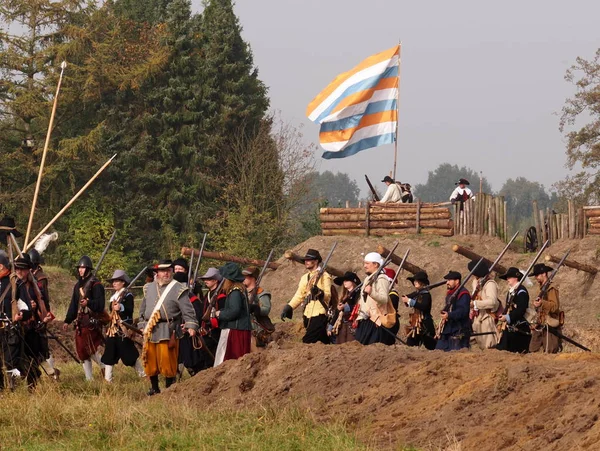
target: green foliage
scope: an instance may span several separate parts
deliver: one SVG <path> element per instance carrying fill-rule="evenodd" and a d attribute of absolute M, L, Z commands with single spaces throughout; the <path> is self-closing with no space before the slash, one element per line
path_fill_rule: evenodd
<path fill-rule="evenodd" d="M 447 163 L 442 163 L 433 171 L 429 171 L 427 183 L 416 185 L 414 189 L 414 196 L 419 198 L 425 202 L 441 202 L 448 201 L 451 194 L 455 187 L 455 183 L 461 178 L 466 178 L 470 183 L 471 190 L 475 193 L 479 192 L 480 176 L 475 171 L 465 166 L 461 167 Z M 483 182 L 483 192 L 492 194 L 492 188 L 484 177 Z"/>
<path fill-rule="evenodd" d="M 347 200 L 354 208 L 358 202 L 360 190 L 356 181 L 350 178 L 347 173 L 325 171 L 321 173 L 315 172 L 308 175 L 306 183 L 310 184 L 311 192 L 308 198 L 315 199 L 319 202 L 325 202 L 332 207 L 345 207 Z"/>
<path fill-rule="evenodd" d="M 114 213 L 107 204 L 101 205 L 97 201 L 91 200 L 79 204 L 73 209 L 68 220 L 70 235 L 62 249 L 65 261 L 62 262 L 65 267 L 74 267 L 82 255 L 88 255 L 96 265 L 115 228 Z M 130 273 L 138 268 L 128 266 L 139 256 L 133 255 L 125 255 L 123 251 L 124 244 L 118 232 L 97 275 L 100 280 L 106 280 L 116 268 L 126 269 Z"/>
<path fill-rule="evenodd" d="M 568 177 L 556 187 L 561 195 L 576 200 L 581 204 L 590 202 L 596 205 L 600 200 L 600 55 L 600 49 L 598 49 L 593 59 L 588 60 L 578 57 L 575 64 L 567 71 L 565 79 L 576 87 L 575 95 L 571 98 L 567 99 L 563 108 L 559 129 L 565 136 L 567 140 L 567 167 L 572 170 L 576 167 L 582 169 L 577 174 Z M 585 124 L 577 123 L 584 120 Z"/>
<path fill-rule="evenodd" d="M 515 179 L 508 179 L 500 190 L 499 195 L 504 196 L 507 203 L 507 211 L 509 224 L 512 231 L 524 230 L 533 224 L 533 201 L 536 200 L 540 209 L 552 208 L 557 201 L 556 193 L 548 194 L 542 184 L 530 181 L 523 177 L 519 177 Z"/>

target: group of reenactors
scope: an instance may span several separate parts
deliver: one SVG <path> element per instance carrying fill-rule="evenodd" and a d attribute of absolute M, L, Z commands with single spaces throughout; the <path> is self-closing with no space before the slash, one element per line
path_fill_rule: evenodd
<path fill-rule="evenodd" d="M 410 346 L 451 351 L 476 345 L 482 349 L 492 348 L 521 353 L 541 351 L 552 353 L 560 351 L 563 319 L 556 287 L 548 287 L 548 276 L 553 268 L 537 263 L 530 274 L 545 290 L 530 304 L 529 293 L 523 284 L 524 274 L 512 267 L 498 277 L 508 283 L 506 301 L 499 300 L 495 272 L 482 261 L 468 263 L 470 288 L 459 272 L 450 270 L 442 282 L 432 285 L 426 272 L 420 271 L 407 278 L 415 288 L 411 294 L 401 295 L 396 282 L 399 274 L 387 266 L 390 260 L 375 252 L 365 254 L 363 265 L 366 276 L 363 281 L 353 271 L 334 278 L 329 274 L 319 250 L 309 249 L 302 260 L 307 272 L 300 280 L 295 294 L 281 312 L 281 320 L 291 319 L 295 310 L 301 307 L 305 333 L 303 343 L 343 343 L 355 340 L 365 345 L 376 343 L 392 344 L 400 342 Z M 63 326 L 64 330 L 74 329 L 75 354 L 70 355 L 82 364 L 86 380 L 93 380 L 92 362 L 96 362 L 107 382 L 112 382 L 114 366 L 120 362 L 135 369 L 139 377 L 147 377 L 150 383 L 149 396 L 160 392 L 159 375 L 163 376 L 166 387 L 172 385 L 186 368 L 191 376 L 201 371 L 266 347 L 274 330 L 270 320 L 271 294 L 259 286 L 259 267 L 241 268 L 231 261 L 220 268 L 212 267 L 194 281 L 186 259 L 163 260 L 147 269 L 139 315 L 136 320 L 131 280 L 123 269 L 116 269 L 108 281 L 113 291 L 106 306 L 104 284 L 96 277 L 92 260 L 84 255 L 77 264 L 77 278 Z M 43 371 L 56 380 L 60 375 L 48 346 L 49 338 L 56 339 L 67 352 L 69 348 L 48 330 L 48 325 L 54 318 L 48 293 L 48 278 L 41 267 L 42 259 L 37 250 L 33 249 L 11 261 L 5 253 L 0 253 L 0 362 L 7 372 L 0 377 L 0 388 L 13 387 L 16 380 L 24 378 L 33 390 Z M 432 312 L 432 289 L 443 284 L 447 287 L 445 306 L 438 316 Z M 400 304 L 409 310 L 408 321 L 400 337 Z"/>
<path fill-rule="evenodd" d="M 443 282 L 431 285 L 427 273 L 422 270 L 407 278 L 416 289 L 413 293 L 401 296 L 395 283 L 396 273 L 390 268 L 381 268 L 386 262 L 380 254 L 373 252 L 364 257 L 365 278 L 362 282 L 356 273 L 346 272 L 343 276 L 334 278 L 323 270 L 323 260 L 318 250 L 309 249 L 303 259 L 308 273 L 301 278 L 294 298 L 282 309 L 281 320 L 291 319 L 295 309 L 303 305 L 303 319 L 305 328 L 304 343 L 343 343 L 355 340 L 365 345 L 376 343 L 392 344 L 402 342 L 407 345 L 447 351 L 476 346 L 482 349 L 496 349 L 519 353 L 542 351 L 554 354 L 560 350 L 564 315 L 560 309 L 558 291 L 554 286 L 547 287 L 548 276 L 554 269 L 542 263 L 534 265 L 530 274 L 545 290 L 530 303 L 529 293 L 523 283 L 526 277 L 519 269 L 512 267 L 498 277 L 508 283 L 508 292 L 505 301 L 499 299 L 495 272 L 483 262 L 470 261 L 467 268 L 472 278 L 470 288 L 460 272 L 452 270 L 445 275 Z M 431 289 L 446 284 L 445 306 L 438 315 L 433 314 Z M 408 323 L 405 327 L 403 337 L 398 336 L 400 316 L 400 301 L 408 310 Z"/>

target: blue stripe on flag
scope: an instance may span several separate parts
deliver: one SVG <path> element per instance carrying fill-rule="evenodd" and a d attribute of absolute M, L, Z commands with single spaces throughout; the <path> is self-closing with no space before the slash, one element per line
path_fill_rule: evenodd
<path fill-rule="evenodd" d="M 314 122 L 319 123 L 333 111 L 338 104 L 346 97 L 352 94 L 365 90 L 372 89 L 378 84 L 381 79 L 394 77 L 398 77 L 398 66 L 396 65 L 388 68 L 381 74 L 368 78 L 349 87 L 325 110 L 319 116 Z"/>
<path fill-rule="evenodd" d="M 361 120 L 365 115 L 379 113 L 386 111 L 391 111 L 396 109 L 397 101 L 396 99 L 389 99 L 370 103 L 367 107 L 364 113 L 358 114 L 332 122 L 325 122 L 321 124 L 320 133 L 343 130 L 356 127 L 358 126 Z"/>
<path fill-rule="evenodd" d="M 327 159 L 336 159 L 351 156 L 361 151 L 383 145 L 393 143 L 395 138 L 395 133 L 388 133 L 382 135 L 366 138 L 350 145 L 342 150 L 337 152 L 333 152 L 327 151 L 323 153 L 322 158 Z"/>

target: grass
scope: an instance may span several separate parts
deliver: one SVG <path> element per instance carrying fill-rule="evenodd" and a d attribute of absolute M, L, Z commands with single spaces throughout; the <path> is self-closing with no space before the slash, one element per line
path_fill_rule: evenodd
<path fill-rule="evenodd" d="M 90 383 L 84 381 L 82 370 L 77 364 L 62 364 L 61 383 L 55 383 L 44 377 L 35 394 L 30 395 L 22 384 L 12 393 L 0 393 L 0 449 L 55 450 L 87 449 L 170 450 L 204 449 L 285 450 L 324 450 L 333 449 L 356 450 L 369 449 L 349 433 L 341 423 L 317 424 L 308 412 L 293 407 L 225 410 L 215 406 L 206 406 L 200 398 L 190 402 L 172 401 L 165 395 L 149 398 L 144 394 L 148 388 L 147 382 L 139 379 L 130 368 L 116 366 L 114 382 L 110 385 L 102 382 L 98 373 L 97 380 Z"/>

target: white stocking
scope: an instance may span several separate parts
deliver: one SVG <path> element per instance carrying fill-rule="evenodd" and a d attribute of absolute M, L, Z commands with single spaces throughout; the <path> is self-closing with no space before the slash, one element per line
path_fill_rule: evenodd
<path fill-rule="evenodd" d="M 83 367 L 85 375 L 86 380 L 90 381 L 93 380 L 92 361 L 88 359 L 83 361 Z"/>
<path fill-rule="evenodd" d="M 113 365 L 105 365 L 104 369 L 105 371 L 105 380 L 108 382 L 112 382 L 113 370 Z"/>
<path fill-rule="evenodd" d="M 138 359 L 135 364 L 135 369 L 140 377 L 146 377 L 146 376 L 143 365 L 142 364 L 140 360 Z"/>

